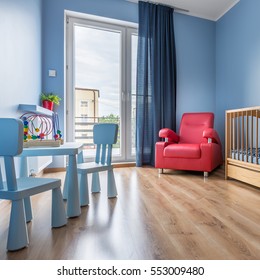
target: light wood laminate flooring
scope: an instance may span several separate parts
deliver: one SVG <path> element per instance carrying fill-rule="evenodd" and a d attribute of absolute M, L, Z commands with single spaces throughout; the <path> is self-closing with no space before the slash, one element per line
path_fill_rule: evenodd
<path fill-rule="evenodd" d="M 211 173 L 205 180 L 202 173 L 178 171 L 168 171 L 160 176 L 156 169 L 148 167 L 138 168 L 134 167 L 114 168 L 118 193 L 118 197 L 114 199 L 106 199 L 106 173 L 101 173 L 101 182 L 104 186 L 101 193 L 90 194 L 90 205 L 81 208 L 82 212 L 80 217 L 69 219 L 67 226 L 57 229 L 51 229 L 51 192 L 43 193 L 32 197 L 33 219 L 28 225 L 30 243 L 28 247 L 15 252 L 6 252 L 6 246 L 10 209 L 10 203 L 6 201 L 0 201 L 0 259 L 28 259 L 32 260 L 61 259 L 90 259 L 94 260 L 117 259 L 147 260 L 156 259 L 198 259 L 209 260 L 218 259 L 222 260 L 239 259 L 247 260 L 260 258 L 260 190 L 234 180 L 224 180 L 224 170 L 220 168 Z M 45 177 L 56 177 L 64 180 L 64 172 L 44 174 Z M 89 175 L 89 186 L 91 180 Z"/>

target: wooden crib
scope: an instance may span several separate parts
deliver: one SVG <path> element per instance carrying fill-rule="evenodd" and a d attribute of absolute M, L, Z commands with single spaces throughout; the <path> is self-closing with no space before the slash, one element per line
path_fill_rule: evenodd
<path fill-rule="evenodd" d="M 225 179 L 233 178 L 255 186 L 260 188 L 260 143 L 259 145 L 260 137 L 259 133 L 260 131 L 260 106 L 258 107 L 245 108 L 226 111 L 226 118 L 225 145 L 226 143 L 225 152 Z"/>

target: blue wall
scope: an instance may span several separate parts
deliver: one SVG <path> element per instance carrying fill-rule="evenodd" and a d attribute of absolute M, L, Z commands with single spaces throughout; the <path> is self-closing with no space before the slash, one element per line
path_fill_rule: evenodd
<path fill-rule="evenodd" d="M 41 90 L 41 10 L 42 12 L 41 0 L 0 0 L 0 36 L 1 40 L 0 47 L 0 117 L 13 117 L 20 116 L 22 112 L 17 112 L 18 103 L 38 103 Z"/>
<path fill-rule="evenodd" d="M 67 0 L 44 0 L 43 3 L 43 56 L 42 73 L 43 91 L 53 91 L 62 96 L 64 101 L 65 88 L 64 87 L 64 14 L 65 10 L 89 14 L 127 21 L 133 22 L 137 22 L 138 12 L 138 8 L 136 4 L 121 0 L 94 0 L 96 1 L 88 0 L 73 0 L 75 1 Z M 58 109 L 59 116 L 61 120 L 61 129 L 64 131 L 63 121 L 65 112 L 64 103 L 62 102 Z M 53 78 L 48 77 L 48 69 L 57 69 L 57 77 Z"/>
<path fill-rule="evenodd" d="M 177 122 L 178 124 L 183 112 L 192 111 L 215 111 L 215 23 L 211 21 L 206 20 L 175 13 L 175 28 L 178 75 L 177 80 L 178 85 L 177 108 Z M 124 0 L 98 0 L 94 1 L 88 0 L 83 1 L 81 0 L 72 1 L 66 0 L 44 0 L 43 9 L 43 64 L 42 73 L 43 89 L 47 91 L 55 91 L 63 96 L 64 91 L 64 10 L 69 10 L 138 23 L 138 5 Z M 57 69 L 57 78 L 48 78 L 48 69 Z M 64 106 L 59 106 L 58 111 L 62 120 L 64 116 Z"/>
<path fill-rule="evenodd" d="M 181 117 L 184 112 L 209 111 L 215 112 L 215 91 L 216 87 L 215 58 L 215 47 L 216 43 L 215 38 L 215 22 L 175 13 L 175 36 L 176 46 L 177 68 L 177 128 L 179 124 Z"/>
<path fill-rule="evenodd" d="M 240 0 L 240 2 L 216 23 L 216 29 L 216 116 L 216 126 L 220 133 L 224 144 L 224 132 L 225 110 L 230 109 L 254 106 L 260 106 L 260 32 L 259 34 L 260 21 L 259 13 L 260 7 L 260 0 Z"/>

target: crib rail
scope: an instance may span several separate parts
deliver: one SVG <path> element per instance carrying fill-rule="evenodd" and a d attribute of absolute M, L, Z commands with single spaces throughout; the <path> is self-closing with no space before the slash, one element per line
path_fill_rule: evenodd
<path fill-rule="evenodd" d="M 256 107 L 246 108 L 226 111 L 225 138 L 225 179 L 231 178 L 236 179 L 260 188 L 260 134 L 260 106 Z"/>
<path fill-rule="evenodd" d="M 226 160 L 229 159 L 241 160 L 250 163 L 254 164 L 258 164 L 259 150 L 260 145 L 259 144 L 260 139 L 259 134 L 260 129 L 259 128 L 260 120 L 259 122 L 260 114 L 260 107 L 254 107 L 250 108 L 246 108 L 235 110 L 230 110 L 226 111 Z"/>

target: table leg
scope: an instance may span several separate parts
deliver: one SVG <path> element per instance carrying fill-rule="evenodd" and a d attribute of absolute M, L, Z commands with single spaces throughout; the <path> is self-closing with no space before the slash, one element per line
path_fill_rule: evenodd
<path fill-rule="evenodd" d="M 66 171 L 64 183 L 63 190 L 63 199 L 66 200 L 67 200 L 68 196 L 68 166 L 66 166 Z"/>
<path fill-rule="evenodd" d="M 69 163 L 67 169 L 66 175 L 67 187 L 67 216 L 70 217 L 76 217 L 80 215 L 81 213 L 80 204 L 79 193 L 79 189 L 77 172 L 77 168 L 76 155 L 69 155 Z"/>
<path fill-rule="evenodd" d="M 63 199 L 66 200 L 68 199 L 68 174 L 67 169 L 68 171 L 68 165 L 66 168 L 66 172 L 65 177 L 63 191 Z M 77 158 L 77 162 L 79 163 L 83 163 L 84 161 L 83 157 L 83 153 L 82 151 L 78 154 Z"/>

